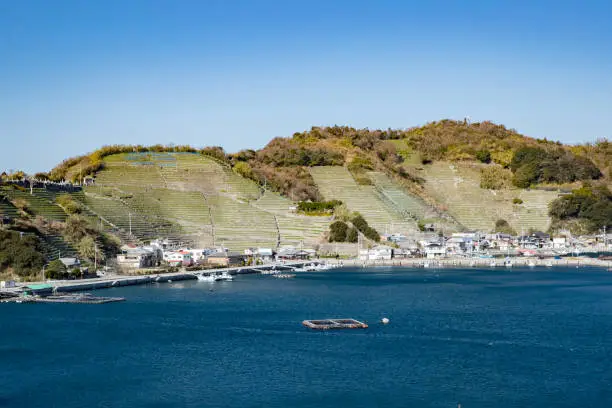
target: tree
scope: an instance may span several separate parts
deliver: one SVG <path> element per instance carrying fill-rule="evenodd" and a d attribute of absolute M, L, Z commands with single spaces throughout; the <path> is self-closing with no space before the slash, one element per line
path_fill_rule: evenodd
<path fill-rule="evenodd" d="M 100 251 L 99 250 L 96 243 L 92 237 L 88 235 L 81 239 L 78 245 L 78 251 L 80 256 L 87 259 L 92 260 L 95 258 Z"/>
<path fill-rule="evenodd" d="M 351 243 L 355 243 L 358 242 L 358 232 L 356 228 L 352 227 L 350 227 L 346 235 L 346 241 Z"/>
<path fill-rule="evenodd" d="M 330 225 L 330 229 L 329 242 L 345 242 L 346 240 L 348 227 L 347 224 L 341 221 L 336 221 Z"/>
<path fill-rule="evenodd" d="M 67 271 L 66 268 L 62 262 L 58 258 L 58 260 L 51 261 L 45 270 L 45 277 L 48 279 L 64 279 Z"/>

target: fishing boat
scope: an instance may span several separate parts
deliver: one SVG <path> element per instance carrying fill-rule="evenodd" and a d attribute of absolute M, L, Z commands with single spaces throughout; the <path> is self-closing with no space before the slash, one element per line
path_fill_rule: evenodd
<path fill-rule="evenodd" d="M 217 281 L 232 281 L 233 279 L 233 278 L 229 273 L 225 272 L 224 272 L 219 275 L 214 276 L 214 280 Z"/>

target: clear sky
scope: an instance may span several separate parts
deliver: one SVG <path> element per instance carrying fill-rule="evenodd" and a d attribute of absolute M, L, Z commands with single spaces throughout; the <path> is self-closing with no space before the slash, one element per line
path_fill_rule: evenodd
<path fill-rule="evenodd" d="M 287 136 L 315 125 L 339 124 L 373 128 L 405 128 L 443 118 L 493 120 L 532 136 L 577 143 L 612 136 L 609 125 L 612 97 L 612 1 L 463 0 L 429 1 L 238 0 L 200 1 L 172 0 L 0 1 L 0 168 L 46 171 L 66 157 L 86 153 L 106 144 L 161 144 L 221 145 L 228 151 L 262 147 L 274 136 Z"/>

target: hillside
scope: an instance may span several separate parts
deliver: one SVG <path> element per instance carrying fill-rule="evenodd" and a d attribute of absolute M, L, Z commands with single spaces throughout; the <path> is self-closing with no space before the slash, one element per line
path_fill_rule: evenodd
<path fill-rule="evenodd" d="M 124 231 L 131 231 L 135 237 L 145 240 L 163 236 L 195 246 L 225 245 L 236 251 L 255 246 L 274 247 L 281 245 L 297 245 L 304 241 L 307 245 L 316 242 L 327 227 L 329 220 L 325 217 L 307 217 L 294 214 L 288 209 L 295 204 L 276 193 L 263 190 L 253 182 L 238 175 L 229 167 L 209 157 L 194 153 L 123 153 L 105 157 L 103 169 L 97 172 L 94 185 L 85 187 L 83 202 L 86 206 Z"/>
<path fill-rule="evenodd" d="M 405 130 L 374 130 L 345 127 L 316 127 L 288 138 L 274 138 L 265 148 L 228 154 L 218 147 L 195 148 L 188 146 L 106 146 L 88 155 L 67 159 L 49 172 L 28 177 L 21 172 L 1 175 L 5 184 L 0 189 L 0 215 L 18 221 L 10 228 L 33 236 L 40 241 L 36 246 L 48 260 L 67 255 L 93 256 L 97 254 L 112 255 L 120 242 L 144 242 L 161 237 L 192 246 L 227 246 L 233 251 L 255 246 L 310 245 L 325 242 L 334 213 L 310 215 L 295 212 L 298 201 L 340 200 L 345 211 L 360 213 L 368 224 L 380 233 L 416 234 L 427 224 L 444 231 L 477 230 L 492 231 L 498 220 L 504 220 L 517 232 L 533 229 L 572 228 L 582 231 L 593 231 L 611 223 L 612 196 L 609 192 L 612 148 L 606 139 L 593 144 L 573 146 L 524 136 L 511 129 L 490 122 L 474 123 L 444 120 Z M 56 191 L 44 183 L 48 181 L 83 184 L 82 188 L 67 184 L 54 184 Z M 559 198 L 560 192 L 578 191 L 574 196 Z M 28 179 L 37 179 L 35 189 L 29 190 Z"/>

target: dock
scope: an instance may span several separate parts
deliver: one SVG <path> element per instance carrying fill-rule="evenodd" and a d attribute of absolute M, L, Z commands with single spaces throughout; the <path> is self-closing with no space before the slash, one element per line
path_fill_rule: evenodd
<path fill-rule="evenodd" d="M 346 329 L 364 329 L 369 328 L 367 324 L 351 318 L 346 319 L 334 319 L 312 320 L 304 320 L 302 323 L 304 326 L 314 330 Z"/>

